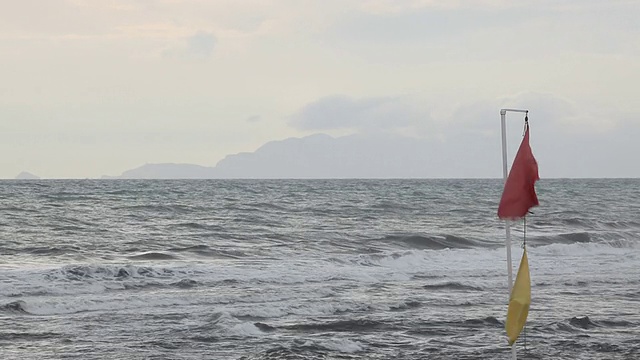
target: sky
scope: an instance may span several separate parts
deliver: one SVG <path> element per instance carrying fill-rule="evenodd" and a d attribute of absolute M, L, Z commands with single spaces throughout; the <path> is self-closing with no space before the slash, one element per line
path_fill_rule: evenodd
<path fill-rule="evenodd" d="M 353 134 L 393 134 L 427 139 L 460 147 L 463 136 L 474 136 L 494 143 L 500 140 L 500 107 L 528 108 L 532 129 L 531 142 L 543 177 L 640 177 L 640 141 L 640 103 L 637 90 L 640 83 L 640 2 L 620 0 L 515 1 L 497 0 L 241 0 L 0 0 L 0 178 L 12 178 L 24 170 L 46 178 L 91 178 L 118 174 L 146 163 L 188 163 L 212 166 L 229 154 L 254 151 L 266 142 L 321 133 L 337 136 Z M 510 147 L 518 146 L 522 117 L 518 114 L 508 114 Z"/>

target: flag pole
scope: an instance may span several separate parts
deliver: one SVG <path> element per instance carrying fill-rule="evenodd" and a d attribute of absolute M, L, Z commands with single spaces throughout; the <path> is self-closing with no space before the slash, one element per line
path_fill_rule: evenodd
<path fill-rule="evenodd" d="M 506 127 L 506 114 L 508 111 L 528 114 L 528 110 L 516 109 L 500 109 L 501 121 L 502 148 L 503 168 L 503 181 L 506 182 L 508 174 L 507 163 L 507 150 Z M 509 297 L 511 293 L 513 284 L 513 275 L 511 251 L 511 246 L 510 221 L 505 219 L 505 231 L 506 237 L 505 241 L 507 256 L 508 280 Z M 512 346 L 512 359 L 516 360 L 517 358 L 515 343 Z"/>

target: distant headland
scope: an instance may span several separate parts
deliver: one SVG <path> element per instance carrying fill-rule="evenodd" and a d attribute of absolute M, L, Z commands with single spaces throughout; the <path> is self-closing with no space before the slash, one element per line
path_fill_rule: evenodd
<path fill-rule="evenodd" d="M 24 171 L 23 171 L 16 176 L 15 179 L 22 180 L 35 180 L 40 179 L 40 177 L 31 173 Z"/>
<path fill-rule="evenodd" d="M 442 143 L 398 135 L 384 134 L 360 134 L 338 137 L 334 137 L 324 134 L 316 134 L 308 136 L 268 142 L 253 152 L 246 152 L 229 155 L 221 160 L 214 166 L 205 166 L 190 164 L 162 163 L 148 164 L 128 170 L 117 176 L 103 176 L 102 179 L 268 179 L 287 178 L 296 179 L 331 178 L 430 178 L 436 175 L 451 177 L 465 177 L 469 174 L 488 177 L 492 176 L 491 170 L 481 165 L 486 162 L 478 162 L 466 167 L 450 167 L 457 159 L 469 157 L 469 152 L 463 147 L 456 151 L 444 151 Z M 472 155 L 482 154 L 484 152 L 473 152 Z M 448 173 L 444 174 L 442 169 L 448 169 Z"/>

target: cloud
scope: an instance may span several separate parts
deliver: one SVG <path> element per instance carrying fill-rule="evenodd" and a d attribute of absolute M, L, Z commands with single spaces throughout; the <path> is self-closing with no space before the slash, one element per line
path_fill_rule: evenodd
<path fill-rule="evenodd" d="M 525 92 L 511 96 L 480 100 L 458 106 L 447 121 L 447 126 L 450 133 L 458 133 L 462 131 L 489 134 L 499 134 L 499 109 L 506 108 L 524 109 L 529 110 L 529 117 L 536 128 L 565 134 L 578 132 L 585 133 L 603 133 L 618 127 L 625 118 L 624 113 L 617 114 L 610 112 L 605 115 L 601 114 L 589 104 L 577 104 L 570 100 L 551 93 Z M 519 116 L 508 112 L 508 117 Z"/>
<path fill-rule="evenodd" d="M 317 130 L 350 129 L 362 130 L 371 129 L 390 129 L 408 127 L 418 122 L 430 119 L 430 114 L 406 99 L 394 97 L 375 97 L 356 99 L 343 95 L 335 95 L 319 99 L 306 105 L 291 117 L 290 125 L 301 130 Z"/>
<path fill-rule="evenodd" d="M 211 33 L 203 31 L 198 31 L 197 33 L 188 37 L 182 39 L 180 42 L 169 48 L 164 50 L 163 56 L 169 58 L 198 59 L 207 59 L 211 57 L 213 53 L 217 40 L 215 36 Z"/>
<path fill-rule="evenodd" d="M 261 116 L 257 115 L 253 115 L 245 119 L 246 122 L 251 123 L 255 123 L 260 121 L 261 120 Z"/>
<path fill-rule="evenodd" d="M 635 41 L 640 33 L 632 14 L 636 13 L 636 3 L 629 1 L 600 2 L 596 1 L 531 1 L 509 2 L 500 0 L 474 1 L 408 1 L 372 0 L 361 3 L 360 8 L 350 9 L 337 17 L 326 33 L 327 41 L 343 51 L 362 55 L 368 59 L 386 56 L 393 59 L 395 54 L 401 50 L 412 49 L 415 54 L 412 58 L 420 62 L 486 60 L 495 58 L 497 54 L 504 59 L 515 59 L 524 60 L 534 58 L 548 60 L 550 56 L 561 54 L 638 55 L 640 50 Z M 386 54 L 375 54 L 380 43 L 388 46 Z"/>
<path fill-rule="evenodd" d="M 367 0 L 359 2 L 359 9 L 365 13 L 380 14 L 392 14 L 410 12 L 422 9 L 453 9 L 476 8 L 496 8 L 512 6 L 514 5 L 512 1 L 504 0 L 459 0 L 455 1 L 449 0 Z"/>
<path fill-rule="evenodd" d="M 483 100 L 461 105 L 452 113 L 443 129 L 445 143 L 463 148 L 470 154 L 485 154 L 486 158 L 482 163 L 486 166 L 494 166 L 500 162 L 501 147 L 500 108 L 528 109 L 532 135 L 532 147 L 539 164 L 541 177 L 637 177 L 638 173 L 636 167 L 629 167 L 624 164 L 634 164 L 639 147 L 636 140 L 640 133 L 639 114 L 609 111 L 604 115 L 590 104 L 571 101 L 551 93 L 524 92 L 512 96 Z M 508 154 L 511 162 L 521 139 L 524 114 L 514 113 L 507 113 L 507 136 Z M 492 157 L 495 163 L 489 162 Z"/>
<path fill-rule="evenodd" d="M 393 43 L 429 43 L 432 47 L 434 42 L 441 43 L 447 43 L 455 39 L 479 32 L 486 32 L 491 29 L 500 29 L 527 21 L 532 17 L 539 14 L 541 10 L 531 9 L 523 9 L 517 6 L 507 8 L 485 7 L 472 8 L 468 7 L 454 7 L 422 6 L 411 9 L 401 8 L 399 3 L 395 10 L 380 11 L 372 12 L 365 9 L 349 12 L 337 18 L 335 24 L 332 28 L 333 34 L 343 41 L 362 43 L 378 42 Z"/>
<path fill-rule="evenodd" d="M 620 127 L 625 120 L 623 114 L 610 109 L 605 113 L 599 108 L 589 103 L 577 103 L 568 99 L 548 93 L 525 92 L 509 98 L 501 99 L 500 103 L 502 107 L 511 107 L 526 108 L 530 110 L 529 116 L 538 120 L 541 126 L 550 131 L 558 131 L 564 133 L 570 132 L 593 133 L 597 134 L 599 133 L 608 132 Z"/>
<path fill-rule="evenodd" d="M 216 43 L 216 39 L 213 34 L 204 32 L 199 32 L 192 36 L 187 39 L 187 52 L 193 55 L 203 57 L 209 57 L 213 52 Z"/>
<path fill-rule="evenodd" d="M 420 101 L 407 97 L 383 97 L 355 98 L 344 95 L 335 95 L 322 98 L 306 105 L 290 117 L 289 125 L 299 130 L 312 131 L 321 131 L 347 129 L 360 132 L 370 130 L 389 131 L 416 137 L 428 137 L 434 135 L 443 139 L 461 136 L 498 136 L 500 131 L 499 122 L 501 108 L 511 108 L 528 109 L 530 118 L 538 129 L 566 134 L 578 132 L 595 134 L 610 131 L 624 118 L 623 114 L 602 116 L 585 104 L 577 104 L 565 98 L 550 93 L 524 92 L 514 95 L 489 99 L 482 99 L 460 104 L 448 114 L 440 114 L 436 119 L 432 118 L 431 113 L 422 103 L 430 103 L 424 99 Z"/>

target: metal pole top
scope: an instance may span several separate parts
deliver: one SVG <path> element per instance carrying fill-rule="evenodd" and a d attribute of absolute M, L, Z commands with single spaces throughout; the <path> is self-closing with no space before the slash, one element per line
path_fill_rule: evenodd
<path fill-rule="evenodd" d="M 522 109 L 514 109 L 504 108 L 506 109 L 501 109 L 500 112 L 501 115 L 505 115 L 507 111 L 516 112 L 524 113 L 528 113 L 528 110 Z"/>

